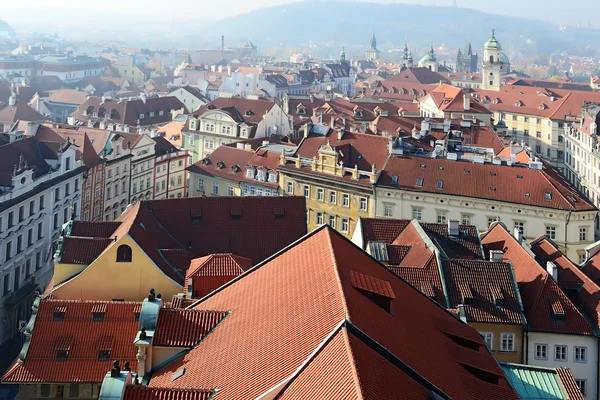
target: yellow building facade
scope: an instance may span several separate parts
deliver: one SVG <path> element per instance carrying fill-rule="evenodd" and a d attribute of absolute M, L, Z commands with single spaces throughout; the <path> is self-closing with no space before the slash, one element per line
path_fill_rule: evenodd
<path fill-rule="evenodd" d="M 470 322 L 467 324 L 479 332 L 486 343 L 490 351 L 499 362 L 518 363 L 523 363 L 523 353 L 524 343 L 523 345 L 524 328 L 520 325 L 492 323 Z"/>
<path fill-rule="evenodd" d="M 159 267 L 144 252 L 127 233 L 110 245 L 89 265 L 55 263 L 54 286 L 51 293 L 58 299 L 74 299 L 110 301 L 114 300 L 133 301 L 142 301 L 147 295 L 149 289 L 153 288 L 165 298 L 169 300 L 173 296 L 183 291 L 183 287 L 163 273 Z M 117 253 L 120 246 L 128 246 L 131 250 L 131 262 L 118 261 Z"/>

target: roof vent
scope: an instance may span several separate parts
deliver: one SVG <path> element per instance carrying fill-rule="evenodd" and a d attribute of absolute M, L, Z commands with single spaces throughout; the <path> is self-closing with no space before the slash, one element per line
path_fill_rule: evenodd
<path fill-rule="evenodd" d="M 177 380 L 179 378 L 185 374 L 186 370 L 186 368 L 182 368 L 173 373 L 172 380 L 173 381 Z"/>
<path fill-rule="evenodd" d="M 459 290 L 461 297 L 463 306 L 464 305 L 471 305 L 473 302 L 473 295 L 469 286 L 467 283 L 461 282 L 463 283 L 459 283 Z"/>
<path fill-rule="evenodd" d="M 351 285 L 379 307 L 380 307 L 390 314 L 392 313 L 391 306 L 392 300 L 396 298 L 390 282 L 373 277 L 369 275 L 366 275 L 356 271 L 350 270 L 349 275 Z"/>

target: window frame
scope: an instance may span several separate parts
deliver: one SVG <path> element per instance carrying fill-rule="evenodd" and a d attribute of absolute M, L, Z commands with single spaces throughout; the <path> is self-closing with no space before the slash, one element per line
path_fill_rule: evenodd
<path fill-rule="evenodd" d="M 548 360 L 548 345 L 544 343 L 536 343 L 534 349 L 534 359 L 539 360 Z M 544 355 L 542 356 L 538 356 L 538 348 L 542 348 L 543 345 Z"/>
<path fill-rule="evenodd" d="M 566 362 L 568 359 L 568 346 L 564 345 L 554 345 L 554 361 L 561 361 Z M 560 358 L 557 357 L 557 351 L 560 349 L 564 349 L 564 356 Z"/>
<path fill-rule="evenodd" d="M 509 332 L 501 332 L 500 337 L 500 352 L 515 352 L 516 344 L 516 337 L 515 333 Z M 505 337 L 507 340 L 506 344 L 511 344 L 511 346 L 505 346 Z"/>

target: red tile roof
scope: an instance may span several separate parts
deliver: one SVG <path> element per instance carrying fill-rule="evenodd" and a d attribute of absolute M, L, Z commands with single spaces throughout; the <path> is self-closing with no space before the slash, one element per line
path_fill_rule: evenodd
<path fill-rule="evenodd" d="M 119 360 L 122 366 L 128 361 L 132 370 L 137 369 L 136 348 L 133 343 L 137 333 L 139 323 L 136 318 L 136 313 L 140 313 L 141 303 L 56 300 L 41 300 L 38 308 L 34 313 L 31 337 L 27 339 L 20 357 L 1 378 L 2 382 L 11 383 L 101 383 L 105 375 L 110 369 L 112 360 Z M 105 307 L 104 321 L 93 321 L 93 312 L 102 311 L 98 306 Z M 57 361 L 57 350 L 68 350 L 68 361 Z M 105 361 L 98 361 L 99 350 L 110 350 L 109 358 Z M 64 321 L 54 320 L 54 312 L 64 312 Z"/>
<path fill-rule="evenodd" d="M 197 310 L 185 310 L 173 308 L 164 308 L 160 310 L 152 343 L 153 346 L 170 347 L 192 347 L 196 345 L 206 337 L 226 316 L 228 312 Z"/>
<path fill-rule="evenodd" d="M 193 284 L 192 297 L 198 299 L 211 292 L 241 274 L 252 266 L 252 260 L 230 254 L 214 254 L 209 256 L 199 258 L 192 260 L 186 274 L 186 278 L 184 286 L 184 295 L 188 295 L 188 286 L 191 277 Z"/>
<path fill-rule="evenodd" d="M 246 170 L 248 166 L 259 168 L 263 168 L 267 171 L 273 171 L 278 167 L 279 163 L 280 154 L 265 150 L 260 150 L 254 152 L 227 146 L 220 146 L 204 159 L 188 167 L 188 171 L 208 176 L 239 182 L 243 182 L 277 189 L 279 187 L 278 183 L 264 181 L 259 181 L 252 179 L 246 177 Z"/>
<path fill-rule="evenodd" d="M 91 238 L 111 238 L 113 233 L 119 226 L 121 222 L 94 222 L 76 221 L 73 225 L 71 231 L 71 236 Z"/>
<path fill-rule="evenodd" d="M 202 343 L 168 365 L 154 372 L 148 386 L 181 388 L 200 387 L 218 387 L 220 399 L 255 398 L 281 383 L 297 371 L 344 321 L 362 332 L 363 341 L 414 370 L 413 376 L 419 375 L 453 398 L 517 399 L 498 364 L 490 354 L 477 332 L 459 321 L 331 229 L 325 227 L 313 233 L 196 303 L 192 308 L 198 310 L 228 309 L 230 313 Z M 344 381 L 356 379 L 347 373 L 353 369 L 360 379 L 364 379 L 365 396 L 388 398 L 395 395 L 384 385 L 378 385 L 374 367 L 380 377 L 398 377 L 399 373 L 388 363 L 373 356 L 372 351 L 358 351 L 353 367 L 340 376 Z M 388 312 L 351 283 L 351 270 L 378 280 L 389 282 L 395 298 L 389 300 L 393 314 Z M 344 353 L 332 348 L 323 354 L 327 355 L 321 366 L 344 365 Z M 186 374 L 172 381 L 173 372 L 186 367 Z M 312 391 L 309 397 L 318 399 L 333 397 Z M 471 344 L 465 347 L 449 337 L 456 336 Z M 312 377 L 328 380 L 328 375 L 319 370 Z M 356 389 L 340 383 L 342 393 Z M 478 378 L 481 374 L 489 375 L 495 383 Z M 302 369 L 296 379 L 309 369 Z"/>
<path fill-rule="evenodd" d="M 258 124 L 263 118 L 265 114 L 273 108 L 277 104 L 273 101 L 263 100 L 255 100 L 235 97 L 229 98 L 220 97 L 201 107 L 192 114 L 197 117 L 198 117 L 211 110 L 220 110 L 229 114 L 238 122 L 245 122 L 249 124 Z M 251 113 L 247 115 L 250 111 Z"/>
<path fill-rule="evenodd" d="M 545 266 L 548 261 L 552 261 L 558 267 L 558 285 L 569 297 L 575 304 L 596 326 L 600 326 L 600 287 L 589 278 L 559 250 L 554 243 L 545 237 L 541 237 L 531 242 L 531 249 L 535 255 L 538 262 Z"/>
<path fill-rule="evenodd" d="M 450 81 L 441 74 L 431 70 L 425 67 L 411 67 L 409 68 L 403 67 L 398 74 L 391 78 L 390 81 L 416 82 L 417 83 L 430 85 L 433 84 L 438 84 L 441 82 L 450 83 Z"/>
<path fill-rule="evenodd" d="M 582 393 L 570 370 L 567 368 L 556 367 L 556 372 L 560 380 L 567 395 L 569 400 L 585 400 Z"/>
<path fill-rule="evenodd" d="M 28 105 L 25 101 L 18 101 L 13 105 L 9 105 L 1 109 L 0 110 L 0 123 L 5 123 L 10 124 L 18 121 L 41 122 L 46 121 L 47 118 Z"/>
<path fill-rule="evenodd" d="M 478 164 L 466 161 L 457 161 L 406 156 L 392 156 L 388 161 L 378 181 L 378 185 L 438 194 L 453 195 L 492 200 L 516 204 L 531 205 L 544 208 L 564 210 L 583 211 L 594 211 L 596 207 L 564 180 L 553 168 L 545 164 L 543 170 L 536 170 L 521 166 L 501 166 L 489 164 Z M 417 186 L 417 178 L 423 178 L 423 186 Z M 392 176 L 398 176 L 397 184 L 392 183 Z M 437 189 L 437 181 L 442 181 L 443 188 Z M 550 200 L 547 200 L 546 192 L 550 194 Z M 477 186 L 471 183 L 478 182 Z"/>
<path fill-rule="evenodd" d="M 301 197 L 222 197 L 173 199 L 138 202 L 118 218 L 119 226 L 109 236 L 120 238 L 127 233 L 134 240 L 165 274 L 183 286 L 187 269 L 192 259 L 216 253 L 231 253 L 250 259 L 256 264 L 306 234 L 306 216 L 305 199 Z M 73 225 L 73 231 L 91 232 L 98 223 L 83 223 L 75 221 Z M 73 257 L 86 258 L 85 254 L 74 254 Z M 79 228 L 78 224 L 86 224 L 84 228 Z"/>
<path fill-rule="evenodd" d="M 113 239 L 91 238 L 67 237 L 64 240 L 62 253 L 60 259 L 60 263 L 67 264 L 77 264 L 88 265 L 94 261 L 114 240 Z"/>
<path fill-rule="evenodd" d="M 515 239 L 502 224 L 496 223 L 482 238 L 484 249 L 488 253 L 492 250 L 503 251 L 503 260 L 512 262 L 514 274 L 517 281 L 524 309 L 528 324 L 534 331 L 543 332 L 590 335 L 594 333 L 593 328 L 584 316 L 550 276 L 547 271 L 538 264 L 533 255 L 520 244 Z M 565 313 L 564 321 L 556 321 L 553 316 L 551 306 L 559 302 Z"/>
<path fill-rule="evenodd" d="M 139 385 L 129 385 L 125 388 L 125 392 L 122 400 L 210 400 L 216 392 L 211 389 L 182 389 L 160 388 L 155 388 Z"/>
<path fill-rule="evenodd" d="M 440 111 L 449 112 L 470 113 L 487 114 L 491 114 L 490 110 L 482 105 L 475 99 L 471 99 L 469 95 L 460 88 L 445 84 L 441 84 L 430 92 L 431 97 Z M 470 109 L 468 112 L 464 107 L 464 97 L 465 95 L 469 96 L 470 105 Z"/>
<path fill-rule="evenodd" d="M 464 260 L 453 259 L 442 262 L 451 309 L 463 304 L 466 317 L 469 322 L 503 323 L 524 325 L 525 323 L 521 301 L 514 276 L 512 272 L 512 266 L 507 263 L 499 262 Z M 495 299 L 502 299 L 502 306 L 496 306 Z M 471 304 L 467 305 L 465 297 L 471 298 Z"/>

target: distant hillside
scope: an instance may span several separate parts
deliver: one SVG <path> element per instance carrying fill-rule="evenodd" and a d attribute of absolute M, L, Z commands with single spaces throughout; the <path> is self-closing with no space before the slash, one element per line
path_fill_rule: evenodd
<path fill-rule="evenodd" d="M 419 5 L 361 3 L 346 1 L 306 1 L 261 9 L 245 14 L 204 24 L 197 33 L 214 35 L 223 33 L 232 38 L 248 37 L 260 46 L 293 45 L 310 41 L 344 43 L 348 45 L 367 45 L 374 30 L 377 36 L 379 47 L 383 50 L 403 45 L 405 36 L 412 45 L 424 48 L 432 42 L 436 45 L 445 44 L 449 47 L 462 46 L 467 38 L 471 38 L 475 47 L 479 49 L 490 36 L 492 28 L 496 28 L 496 35 L 507 50 L 512 42 L 512 52 L 523 51 L 538 53 L 548 53 L 564 50 L 574 53 L 586 53 L 586 47 L 600 48 L 600 30 L 567 29 L 564 33 L 557 26 L 546 22 L 495 15 L 464 8 L 423 6 Z"/>
<path fill-rule="evenodd" d="M 9 24 L 2 20 L 0 20 L 0 33 L 13 33 L 13 30 Z"/>

